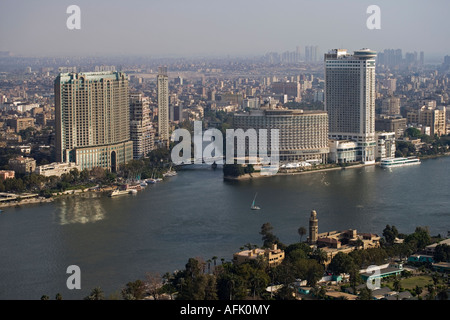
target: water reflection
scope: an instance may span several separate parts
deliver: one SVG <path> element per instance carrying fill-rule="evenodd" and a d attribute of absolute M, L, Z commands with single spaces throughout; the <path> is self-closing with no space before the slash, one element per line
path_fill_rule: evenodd
<path fill-rule="evenodd" d="M 56 216 L 60 225 L 81 223 L 82 224 L 96 222 L 104 219 L 106 211 L 103 207 L 100 196 L 96 194 L 89 193 L 75 196 L 69 196 L 58 199 L 58 205 L 56 209 Z"/>

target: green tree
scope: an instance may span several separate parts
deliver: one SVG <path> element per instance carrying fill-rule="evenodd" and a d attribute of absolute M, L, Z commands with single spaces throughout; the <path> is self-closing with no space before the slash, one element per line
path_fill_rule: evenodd
<path fill-rule="evenodd" d="M 224 164 L 223 167 L 223 172 L 224 176 L 234 177 L 238 177 L 244 174 L 245 174 L 245 172 L 243 166 L 240 164 Z"/>
<path fill-rule="evenodd" d="M 401 287 L 400 279 L 397 277 L 396 276 L 393 282 L 393 289 L 398 292 L 400 291 Z"/>
<path fill-rule="evenodd" d="M 390 227 L 389 225 L 386 225 L 385 229 L 383 231 L 383 235 L 387 244 L 392 245 L 393 245 L 395 240 L 398 235 L 398 231 L 395 226 Z"/>
<path fill-rule="evenodd" d="M 302 242 L 302 239 L 305 234 L 306 236 L 306 228 L 302 227 L 301 226 L 298 230 L 298 234 L 300 235 L 300 242 Z"/>
<path fill-rule="evenodd" d="M 442 262 L 440 261 L 446 262 L 450 262 L 450 246 L 446 244 L 440 244 L 436 246 L 433 257 L 436 262 Z"/>
<path fill-rule="evenodd" d="M 350 273 L 351 270 L 355 269 L 355 265 L 353 260 L 352 257 L 347 254 L 340 252 L 333 257 L 333 258 L 328 266 L 328 270 L 336 274 L 346 273 Z"/>
<path fill-rule="evenodd" d="M 260 235 L 262 235 L 263 245 L 263 247 L 268 248 L 272 247 L 273 244 L 280 244 L 280 242 L 278 238 L 272 233 L 273 227 L 270 223 L 264 223 L 261 228 Z"/>
<path fill-rule="evenodd" d="M 144 282 L 140 280 L 135 280 L 137 281 L 127 283 L 125 287 L 125 288 L 122 289 L 122 297 L 126 300 L 139 300 L 144 298 L 145 292 L 145 286 Z"/>
<path fill-rule="evenodd" d="M 104 300 L 104 294 L 103 290 L 99 287 L 95 287 L 91 292 L 90 295 L 87 296 L 83 299 L 86 300 Z"/>
<path fill-rule="evenodd" d="M 358 298 L 358 300 L 371 300 L 373 299 L 372 290 L 366 287 L 365 287 L 361 289 Z"/>
<path fill-rule="evenodd" d="M 415 248 L 417 250 L 421 250 L 431 243 L 431 238 L 427 227 L 416 227 L 416 229 L 414 233 L 408 235 L 404 240 L 404 242 L 408 244 L 412 244 Z"/>
<path fill-rule="evenodd" d="M 311 253 L 310 256 L 311 258 L 316 260 L 319 264 L 323 264 L 327 261 L 328 257 L 326 253 L 326 252 L 319 248 L 315 248 Z"/>

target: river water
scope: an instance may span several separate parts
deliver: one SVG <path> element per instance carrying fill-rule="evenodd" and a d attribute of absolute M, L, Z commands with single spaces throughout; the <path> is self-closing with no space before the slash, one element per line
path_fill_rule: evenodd
<path fill-rule="evenodd" d="M 186 169 L 158 184 L 151 185 L 136 195 L 124 195 L 112 198 L 89 193 L 81 196 L 68 196 L 47 204 L 7 208 L 0 215 L 0 299 L 38 299 L 46 293 L 52 300 L 58 292 L 66 299 L 82 299 L 95 287 L 101 287 L 107 296 L 117 294 L 127 282 L 145 278 L 146 272 L 156 272 L 161 274 L 183 268 L 190 257 L 200 257 L 207 260 L 217 255 L 217 263 L 231 260 L 234 253 L 247 243 L 262 245 L 260 231 L 262 224 L 268 222 L 274 227 L 273 232 L 286 245 L 300 240 L 297 230 L 302 226 L 308 229 L 308 221 L 311 209 L 317 211 L 319 222 L 319 232 L 348 229 L 381 234 L 386 224 L 395 225 L 400 233 L 411 233 L 418 226 L 428 226 L 431 234 L 446 236 L 450 226 L 450 157 L 423 160 L 421 165 L 388 169 L 372 166 L 341 170 L 228 182 L 223 180 L 222 171 L 202 168 Z M 81 271 L 81 289 L 69 290 L 66 285 L 69 265 L 78 265 Z M 262 210 L 250 210 L 251 202 L 257 192 L 256 202 Z"/>

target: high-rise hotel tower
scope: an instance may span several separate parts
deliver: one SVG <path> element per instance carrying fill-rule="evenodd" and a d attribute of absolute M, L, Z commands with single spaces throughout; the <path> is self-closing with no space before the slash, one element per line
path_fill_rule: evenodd
<path fill-rule="evenodd" d="M 355 51 L 353 55 L 349 54 L 346 49 L 335 49 L 324 55 L 325 65 L 325 109 L 328 113 L 329 127 L 329 135 L 330 139 L 342 140 L 351 140 L 358 143 L 356 160 L 365 163 L 375 163 L 375 157 L 376 140 L 375 133 L 375 62 L 376 52 L 369 49 L 363 49 Z"/>
<path fill-rule="evenodd" d="M 60 73 L 55 81 L 56 149 L 56 157 L 58 162 L 74 162 L 82 167 L 80 169 L 99 167 L 105 168 L 114 172 L 120 164 L 125 163 L 133 158 L 133 143 L 130 139 L 129 103 L 128 80 L 125 74 L 118 72 L 93 72 L 91 73 Z"/>
<path fill-rule="evenodd" d="M 168 144 L 169 140 L 169 91 L 168 82 L 167 67 L 159 67 L 159 70 L 157 78 L 157 87 L 158 109 L 158 130 L 159 140 Z"/>

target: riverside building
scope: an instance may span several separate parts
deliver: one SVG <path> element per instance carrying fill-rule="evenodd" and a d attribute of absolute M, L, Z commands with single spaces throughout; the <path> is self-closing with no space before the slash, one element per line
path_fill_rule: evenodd
<path fill-rule="evenodd" d="M 150 117 L 149 101 L 148 97 L 145 97 L 141 94 L 130 94 L 130 135 L 133 142 L 133 158 L 138 159 L 145 157 L 154 149 L 154 132 Z"/>
<path fill-rule="evenodd" d="M 358 143 L 355 158 L 364 163 L 375 163 L 375 157 L 376 140 L 375 131 L 375 62 L 376 52 L 368 49 L 363 49 L 355 51 L 353 55 L 348 53 L 346 49 L 335 49 L 324 55 L 325 65 L 325 109 L 328 113 L 329 127 L 329 135 L 330 139 L 342 140 L 351 140 Z"/>
<path fill-rule="evenodd" d="M 159 70 L 157 78 L 158 117 L 158 132 L 159 140 L 164 143 L 168 145 L 169 139 L 170 138 L 169 133 L 169 91 L 168 82 L 167 67 L 159 67 Z"/>
<path fill-rule="evenodd" d="M 115 172 L 119 165 L 127 162 L 133 158 L 133 143 L 130 139 L 128 77 L 120 72 L 90 72 L 86 73 L 60 73 L 55 81 L 56 151 L 56 162 L 75 162 L 82 169 L 91 169 L 95 167 L 101 167 Z"/>
<path fill-rule="evenodd" d="M 287 162 L 313 160 L 317 160 L 321 163 L 327 163 L 329 150 L 328 143 L 328 116 L 326 112 L 322 111 L 311 111 L 280 109 L 256 109 L 247 113 L 235 114 L 233 120 L 235 129 L 242 129 L 245 131 L 249 129 L 254 129 L 257 131 L 260 129 L 268 129 L 267 140 L 268 149 L 266 153 L 270 154 L 270 146 L 272 145 L 270 139 L 270 129 L 279 129 L 279 158 L 280 162 Z M 250 146 L 246 145 L 246 150 L 252 147 L 257 149 L 257 146 Z"/>

